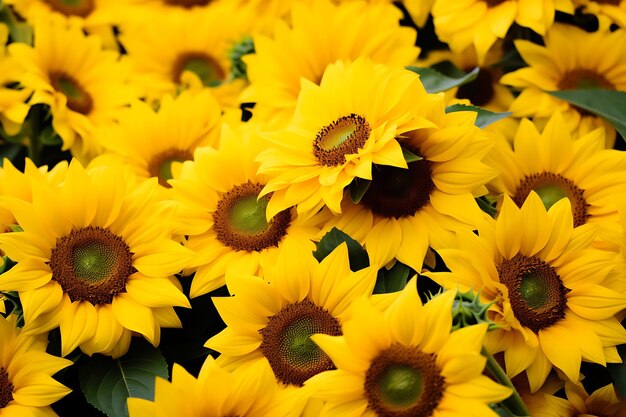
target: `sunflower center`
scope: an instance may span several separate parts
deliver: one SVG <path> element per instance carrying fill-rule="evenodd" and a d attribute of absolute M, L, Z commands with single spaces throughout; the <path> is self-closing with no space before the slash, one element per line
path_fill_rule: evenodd
<path fill-rule="evenodd" d="M 175 162 L 182 162 L 193 159 L 193 155 L 188 150 L 172 148 L 162 152 L 153 157 L 148 166 L 148 171 L 151 177 L 157 177 L 160 184 L 167 188 L 171 188 L 171 185 L 166 181 L 173 178 L 172 169 L 172 164 Z"/>
<path fill-rule="evenodd" d="M 94 0 L 44 0 L 52 9 L 67 16 L 74 16 L 85 17 L 89 15 L 95 8 Z"/>
<path fill-rule="evenodd" d="M 165 4 L 175 6 L 180 6 L 186 8 L 191 8 L 195 6 L 204 6 L 209 4 L 213 0 L 164 0 Z"/>
<path fill-rule="evenodd" d="M 494 77 L 491 71 L 487 68 L 481 67 L 476 79 L 459 87 L 456 94 L 456 98 L 461 99 L 467 99 L 474 105 L 479 106 L 483 106 L 489 103 L 492 99 L 495 93 L 494 88 Z"/>
<path fill-rule="evenodd" d="M 430 201 L 430 194 L 435 188 L 431 175 L 431 163 L 425 159 L 408 163 L 408 169 L 394 167 L 383 165 L 373 167 L 372 181 L 367 191 L 360 202 L 368 207 L 371 211 L 381 216 L 398 218 L 406 216 L 412 216 Z M 420 153 L 410 150 L 416 154 Z"/>
<path fill-rule="evenodd" d="M 225 72 L 215 58 L 203 52 L 192 52 L 180 55 L 174 64 L 173 77 L 173 81 L 180 84 L 182 82 L 181 77 L 184 71 L 191 71 L 200 79 L 204 86 L 211 87 L 219 85 L 225 78 Z M 194 4 L 185 7 L 190 7 L 196 4 Z"/>
<path fill-rule="evenodd" d="M 615 5 L 616 6 L 620 4 L 622 0 L 595 0 L 596 3 L 603 4 Z"/>
<path fill-rule="evenodd" d="M 291 220 L 291 210 L 287 209 L 279 213 L 268 222 L 266 220 L 266 209 L 270 196 L 258 197 L 264 185 L 249 182 L 235 187 L 223 195 L 217 204 L 217 208 L 213 215 L 214 219 L 214 229 L 220 242 L 236 250 L 255 251 L 260 251 L 272 246 L 276 247 L 285 235 Z"/>
<path fill-rule="evenodd" d="M 615 86 L 602 75 L 594 71 L 586 69 L 575 69 L 565 73 L 559 82 L 558 85 L 559 90 L 564 90 L 586 88 L 602 88 L 611 90 L 615 90 Z"/>
<path fill-rule="evenodd" d="M 322 128 L 317 134 L 313 144 L 313 152 L 318 161 L 323 165 L 328 166 L 338 166 L 346 163 L 346 155 L 355 154 L 364 146 L 371 133 L 371 127 L 364 117 L 353 113 L 349 115 L 341 117 L 330 124 Z"/>
<path fill-rule="evenodd" d="M 71 110 L 86 115 L 92 111 L 93 107 L 93 102 L 92 98 L 78 82 L 73 77 L 61 72 L 51 72 L 49 76 L 52 87 L 57 91 L 66 96 L 67 100 L 67 107 Z"/>
<path fill-rule="evenodd" d="M 488 7 L 494 7 L 508 0 L 484 0 Z"/>
<path fill-rule="evenodd" d="M 373 359 L 365 375 L 364 389 L 368 402 L 369 407 L 379 416 L 392 417 L 429 417 L 437 407 L 443 395 L 445 381 L 437 364 L 435 355 L 420 351 L 417 347 L 394 344 Z"/>
<path fill-rule="evenodd" d="M 340 323 L 326 310 L 316 305 L 311 300 L 305 300 L 289 304 L 283 308 L 275 315 L 270 317 L 267 325 L 259 331 L 262 337 L 261 350 L 271 366 L 277 379 L 286 384 L 302 386 L 305 381 L 317 374 L 324 371 L 334 369 L 334 365 L 331 359 L 309 338 L 313 335 L 318 333 L 336 336 L 342 335 Z"/>
<path fill-rule="evenodd" d="M 528 328 L 536 333 L 545 328 L 549 327 L 564 318 L 567 305 L 566 295 L 570 290 L 565 287 L 555 269 L 542 260 L 536 257 L 529 257 L 518 254 L 511 259 L 502 261 L 498 269 L 500 280 L 508 289 L 511 306 L 515 316 L 523 326 Z"/>
<path fill-rule="evenodd" d="M 7 371 L 2 367 L 0 367 L 0 409 L 1 409 L 7 406 L 9 402 L 13 400 L 12 394 L 14 387 L 10 381 Z"/>
<path fill-rule="evenodd" d="M 95 305 L 111 303 L 115 295 L 125 291 L 125 285 L 128 278 L 135 270 L 132 264 L 132 254 L 128 246 L 120 237 L 101 227 L 88 226 L 71 232 L 70 234 L 57 239 L 55 248 L 51 251 L 50 265 L 53 275 L 52 279 L 58 282 L 72 301 L 87 301 Z"/>
<path fill-rule="evenodd" d="M 520 183 L 513 197 L 513 201 L 520 207 L 521 207 L 531 191 L 535 191 L 539 196 L 547 209 L 563 198 L 567 198 L 570 200 L 575 228 L 585 223 L 589 215 L 587 209 L 588 205 L 584 197 L 584 191 L 579 188 L 570 180 L 558 174 L 547 172 L 543 172 L 538 174 L 533 174 L 525 177 Z"/>

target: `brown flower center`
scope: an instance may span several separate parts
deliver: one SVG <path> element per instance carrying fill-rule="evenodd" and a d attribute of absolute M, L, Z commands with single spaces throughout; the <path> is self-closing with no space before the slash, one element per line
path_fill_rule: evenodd
<path fill-rule="evenodd" d="M 0 409 L 6 407 L 13 399 L 12 395 L 14 387 L 9 379 L 9 376 L 6 370 L 2 367 L 0 367 Z"/>
<path fill-rule="evenodd" d="M 95 0 L 44 0 L 52 9 L 67 16 L 72 16 L 87 17 L 95 8 Z"/>
<path fill-rule="evenodd" d="M 82 114 L 87 115 L 93 110 L 93 101 L 91 95 L 72 77 L 62 72 L 51 72 L 49 75 L 51 86 L 57 91 L 66 96 L 67 100 L 67 107 L 71 110 Z"/>
<path fill-rule="evenodd" d="M 389 417 L 429 417 L 437 407 L 443 395 L 445 380 L 436 362 L 436 355 L 422 352 L 417 347 L 394 344 L 373 359 L 366 373 L 364 387 L 365 395 L 368 400 L 368 405 L 378 416 Z"/>
<path fill-rule="evenodd" d="M 313 153 L 321 165 L 330 166 L 338 166 L 346 163 L 346 155 L 355 154 L 364 146 L 371 133 L 371 127 L 364 117 L 353 113 L 349 115 L 341 117 L 330 124 L 322 128 L 317 134 L 313 144 Z"/>
<path fill-rule="evenodd" d="M 579 188 L 570 180 L 558 174 L 547 172 L 543 172 L 538 174 L 533 174 L 525 177 L 520 183 L 512 199 L 520 208 L 531 191 L 535 191 L 542 200 L 547 210 L 559 200 L 566 197 L 570 200 L 575 227 L 585 224 L 589 216 L 587 209 L 588 205 L 584 197 L 584 191 Z"/>
<path fill-rule="evenodd" d="M 431 193 L 435 188 L 432 178 L 431 162 L 425 159 L 408 163 L 408 169 L 399 168 L 385 165 L 375 165 L 372 174 L 372 182 L 360 202 L 366 206 L 373 212 L 379 215 L 390 218 L 392 217 L 399 218 L 413 215 L 423 207 L 429 203 Z M 419 152 L 414 149 L 409 149 L 418 156 Z"/>
<path fill-rule="evenodd" d="M 503 3 L 508 0 L 484 0 L 484 1 L 487 5 L 489 8 L 497 6 L 502 3 Z"/>
<path fill-rule="evenodd" d="M 185 8 L 191 8 L 195 6 L 205 6 L 211 3 L 213 1 L 211 0 L 164 0 L 165 4 L 168 5 L 175 6 L 179 6 Z"/>
<path fill-rule="evenodd" d="M 286 384 L 302 386 L 305 381 L 317 374 L 324 371 L 334 369 L 334 365 L 331 359 L 309 338 L 313 335 L 318 333 L 336 336 L 342 335 L 340 323 L 326 310 L 316 305 L 311 300 L 305 300 L 289 304 L 283 308 L 276 314 L 270 317 L 267 325 L 259 331 L 262 337 L 261 351 L 268 360 L 277 379 Z"/>
<path fill-rule="evenodd" d="M 559 90 L 564 90 L 586 88 L 602 88 L 611 90 L 615 90 L 615 86 L 602 75 L 594 71 L 586 69 L 574 69 L 565 73 L 559 82 L 558 85 Z"/>
<path fill-rule="evenodd" d="M 53 274 L 52 279 L 58 282 L 72 301 L 87 301 L 95 305 L 104 304 L 110 304 L 116 294 L 125 292 L 125 285 L 130 275 L 135 272 L 132 262 L 132 253 L 122 238 L 101 227 L 89 226 L 72 231 L 69 235 L 58 238 L 55 247 L 52 251 L 49 264 Z"/>
<path fill-rule="evenodd" d="M 494 85 L 494 75 L 491 69 L 487 68 L 481 67 L 476 79 L 459 87 L 456 94 L 456 98 L 461 99 L 467 99 L 474 105 L 479 106 L 483 106 L 489 103 L 493 98 L 495 94 Z"/>
<path fill-rule="evenodd" d="M 174 64 L 172 77 L 173 81 L 178 84 L 182 83 L 181 77 L 184 71 L 191 71 L 200 79 L 204 86 L 211 87 L 219 85 L 225 78 L 225 71 L 215 58 L 204 52 L 191 52 L 182 54 L 178 57 Z"/>
<path fill-rule="evenodd" d="M 171 185 L 166 181 L 173 178 L 172 169 L 172 164 L 175 162 L 182 162 L 193 159 L 193 155 L 187 149 L 178 149 L 172 148 L 155 155 L 150 162 L 148 166 L 148 171 L 151 177 L 157 177 L 160 184 L 167 188 L 171 188 Z"/>
<path fill-rule="evenodd" d="M 536 257 L 529 257 L 519 254 L 509 260 L 503 260 L 498 269 L 500 280 L 508 289 L 511 307 L 515 316 L 521 324 L 536 333 L 543 329 L 551 326 L 564 318 L 567 305 L 566 295 L 570 290 L 565 287 L 555 269 L 542 260 Z"/>
<path fill-rule="evenodd" d="M 225 245 L 238 251 L 242 250 L 252 252 L 257 252 L 273 246 L 277 247 L 279 243 L 286 234 L 287 229 L 291 221 L 291 210 L 287 209 L 279 213 L 268 222 L 266 218 L 266 208 L 270 198 L 269 194 L 258 199 L 258 196 L 264 185 L 248 181 L 247 183 L 234 187 L 222 196 L 217 205 L 217 210 L 213 213 L 214 223 L 213 228 L 217 235 L 217 239 Z"/>

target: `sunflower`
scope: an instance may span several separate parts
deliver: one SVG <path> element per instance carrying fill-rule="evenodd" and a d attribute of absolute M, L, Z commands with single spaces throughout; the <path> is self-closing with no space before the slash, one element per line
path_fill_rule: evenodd
<path fill-rule="evenodd" d="M 223 107 L 239 107 L 238 95 L 246 83 L 243 78 L 236 78 L 231 57 L 231 50 L 240 42 L 248 38 L 255 32 L 257 24 L 251 8 L 238 8 L 233 4 L 223 1 L 208 8 L 194 9 L 194 13 L 160 13 L 152 15 L 152 19 L 140 19 L 121 26 L 120 40 L 127 52 L 134 68 L 133 75 L 134 83 L 141 87 L 150 101 L 160 99 L 164 93 L 174 93 L 183 88 L 191 88 L 195 89 L 210 88 Z"/>
<path fill-rule="evenodd" d="M 562 111 L 568 127 L 571 131 L 578 130 L 580 136 L 602 125 L 607 132 L 606 141 L 608 147 L 612 147 L 615 139 L 615 130 L 610 123 L 549 94 L 544 91 L 565 90 L 593 87 L 626 92 L 626 30 L 588 32 L 572 26 L 562 25 L 555 25 L 544 37 L 545 47 L 523 40 L 514 41 L 516 48 L 529 66 L 504 75 L 501 79 L 502 83 L 521 89 L 521 93 L 512 104 L 510 109 L 515 117 L 534 117 L 535 121 L 547 118 L 557 111 Z"/>
<path fill-rule="evenodd" d="M 589 248 L 597 234 L 593 225 L 585 225 L 574 228 L 569 199 L 560 199 L 547 212 L 539 195 L 532 191 L 520 208 L 506 195 L 496 221 L 491 219 L 478 227 L 478 235 L 461 230 L 447 248 L 438 251 L 451 272 L 427 274 L 446 288 L 459 288 L 463 291 L 480 289 L 482 302 L 493 303 L 490 314 L 494 323 L 503 327 L 487 333 L 486 348 L 494 353 L 503 351 L 507 374 L 512 378 L 525 370 L 532 393 L 539 389 L 553 367 L 563 372 L 569 380 L 579 381 L 581 360 L 595 363 L 620 362 L 615 346 L 626 342 L 626 331 L 614 316 L 626 307 L 626 297 L 606 286 L 607 277 L 613 266 L 614 253 Z"/>
<path fill-rule="evenodd" d="M 259 164 L 255 160 L 259 152 L 267 145 L 250 131 L 240 135 L 225 124 L 219 151 L 209 147 L 199 148 L 194 155 L 194 161 L 183 164 L 180 175 L 169 183 L 173 186 L 173 198 L 180 202 L 178 217 L 182 223 L 179 233 L 189 236 L 185 245 L 197 253 L 195 273 L 190 292 L 191 298 L 205 294 L 223 285 L 225 273 L 256 274 L 266 266 L 274 263 L 284 244 L 290 241 L 297 242 L 303 251 L 312 251 L 316 248 L 312 241 L 319 232 L 316 218 L 306 220 L 297 216 L 294 209 L 286 208 L 270 218 L 265 217 L 269 196 L 259 197 L 260 192 L 267 182 L 267 175 L 257 174 Z"/>
<path fill-rule="evenodd" d="M 7 416 L 31 416 L 54 417 L 58 415 L 48 406 L 69 394 L 71 390 L 52 378 L 54 374 L 72 364 L 71 361 L 51 355 L 46 352 L 47 339 L 43 336 L 29 336 L 16 327 L 16 316 L 11 315 L 7 318 L 0 316 L 0 415 Z"/>
<path fill-rule="evenodd" d="M 474 200 L 474 196 L 487 194 L 484 184 L 496 175 L 496 171 L 482 163 L 481 159 L 491 146 L 493 139 L 474 125 L 475 112 L 459 112 L 445 113 L 443 101 L 440 97 L 426 113 L 433 126 L 402 133 L 400 142 L 404 148 L 423 158 L 409 163 L 407 168 L 388 166 L 374 166 L 370 186 L 356 205 L 346 192 L 341 207 L 341 214 L 331 217 L 322 227 L 322 234 L 336 226 L 364 245 L 374 263 L 386 265 L 395 258 L 419 272 L 429 246 L 437 248 L 444 244 L 443 236 L 461 229 L 472 230 L 482 221 L 484 215 Z"/>
<path fill-rule="evenodd" d="M 225 330 L 209 339 L 205 346 L 222 353 L 217 361 L 228 369 L 268 359 L 277 380 L 284 384 L 299 387 L 309 378 L 323 371 L 334 368 L 333 363 L 310 338 L 313 334 L 320 333 L 338 336 L 342 334 L 342 324 L 349 316 L 349 308 L 355 299 L 372 295 L 378 267 L 371 266 L 352 273 L 350 269 L 347 246 L 344 242 L 318 264 L 311 253 L 294 244 L 286 244 L 274 265 L 265 269 L 263 277 L 227 275 L 228 290 L 235 296 L 224 298 L 213 298 L 216 308 L 227 326 Z"/>
<path fill-rule="evenodd" d="M 9 30 L 5 24 L 0 23 L 0 122 L 5 132 L 9 135 L 15 135 L 19 133 L 22 124 L 28 112 L 29 106 L 24 103 L 31 93 L 26 89 L 18 90 L 20 89 L 7 88 L 6 86 L 16 81 L 19 75 L 19 71 L 16 66 L 14 60 L 8 56 L 5 46 L 8 40 Z"/>
<path fill-rule="evenodd" d="M 582 6 L 584 12 L 594 14 L 599 20 L 599 24 L 601 28 L 608 28 L 613 22 L 623 28 L 626 27 L 626 0 L 572 0 L 577 7 Z"/>
<path fill-rule="evenodd" d="M 626 183 L 622 180 L 626 169 L 626 159 L 621 151 L 604 148 L 605 139 L 603 129 L 598 129 L 576 139 L 569 132 L 561 115 L 557 113 L 550 119 L 541 134 L 533 123 L 526 119 L 522 121 L 514 139 L 513 149 L 503 141 L 498 142 L 487 156 L 486 163 L 498 169 L 502 173 L 487 185 L 493 195 L 508 195 L 520 208 L 531 191 L 537 192 L 547 209 L 564 197 L 569 198 L 575 227 L 588 223 L 599 223 L 606 227 L 609 234 L 619 220 L 617 206 L 626 205 Z"/>
<path fill-rule="evenodd" d="M 423 27 L 425 24 L 429 16 L 435 0 L 403 0 L 402 3 L 405 7 L 409 13 L 414 23 L 419 27 Z"/>
<path fill-rule="evenodd" d="M 188 266 L 193 256 L 190 251 L 171 240 L 171 215 L 156 199 L 158 187 L 156 180 L 144 182 L 137 187 L 115 167 L 95 169 L 88 172 L 75 160 L 70 163 L 63 185 L 55 187 L 33 181 L 32 204 L 12 198 L 9 206 L 23 231 L 0 234 L 0 248 L 18 264 L 0 276 L 0 291 L 17 291 L 23 306 L 26 334 L 40 334 L 60 326 L 62 356 L 79 347 L 87 354 L 99 353 L 119 357 L 127 351 L 132 333 L 138 333 L 156 346 L 160 338 L 160 327 L 179 327 L 180 323 L 172 306 L 190 306 L 173 275 Z"/>
<path fill-rule="evenodd" d="M 103 50 L 99 39 L 94 36 L 85 36 L 78 27 L 59 24 L 40 19 L 34 26 L 34 47 L 21 43 L 12 43 L 8 48 L 20 70 L 18 81 L 25 87 L 34 91 L 29 104 L 43 103 L 50 106 L 53 128 L 63 140 L 63 150 L 71 149 L 75 156 L 85 159 L 93 157 L 101 149 L 93 137 L 93 129 L 112 124 L 121 108 L 129 104 L 134 97 L 134 90 L 126 82 L 128 68 L 116 52 Z"/>
<path fill-rule="evenodd" d="M 452 50 L 460 52 L 473 44 L 476 49 L 477 56 L 480 63 L 484 61 L 487 52 L 497 39 L 503 39 L 514 22 L 522 26 L 527 27 L 542 35 L 552 26 L 556 9 L 573 15 L 574 9 L 570 1 L 562 0 L 469 0 L 461 3 L 452 1 L 436 1 L 433 7 L 432 12 L 436 32 L 440 40 L 447 43 Z"/>
<path fill-rule="evenodd" d="M 222 416 L 261 417 L 285 417 L 289 415 L 295 415 L 301 401 L 289 391 L 282 388 L 276 381 L 267 361 L 258 361 L 249 367 L 241 367 L 230 373 L 218 366 L 210 355 L 202 367 L 197 379 L 192 376 L 180 365 L 174 363 L 171 383 L 161 378 L 156 378 L 155 395 L 154 401 L 129 397 L 128 406 L 130 417 L 168 417 L 174 415 L 189 417 Z"/>
<path fill-rule="evenodd" d="M 455 293 L 448 292 L 433 298 L 426 305 L 422 305 L 413 279 L 384 312 L 365 299 L 356 300 L 353 305 L 352 316 L 343 326 L 343 335 L 316 334 L 312 338 L 332 360 L 338 369 L 319 374 L 308 381 L 306 386 L 311 388 L 314 396 L 327 402 L 320 416 L 448 416 L 466 415 L 479 416 L 497 416 L 487 404 L 507 398 L 511 393 L 510 389 L 497 384 L 482 374 L 486 360 L 480 353 L 487 325 L 477 325 L 450 332 L 452 321 L 451 311 Z"/>
<path fill-rule="evenodd" d="M 338 60 L 354 60 L 360 57 L 367 57 L 375 62 L 399 68 L 413 63 L 419 53 L 419 48 L 414 46 L 416 35 L 415 29 L 398 25 L 403 13 L 391 4 L 352 1 L 334 5 L 328 0 L 296 3 L 292 8 L 290 28 L 285 22 L 277 22 L 273 37 L 259 35 L 254 37 L 255 53 L 242 58 L 247 65 L 250 86 L 241 94 L 242 102 L 255 102 L 254 116 L 268 122 L 269 126 L 283 127 L 293 113 L 301 87 L 300 78 L 319 84 L 326 67 Z"/>
<path fill-rule="evenodd" d="M 435 123 L 428 119 L 431 112 L 443 114 L 443 102 L 439 96 L 427 94 L 421 84 L 417 75 L 403 69 L 393 69 L 362 58 L 350 64 L 338 62 L 328 67 L 319 86 L 304 79 L 293 121 L 287 129 L 269 133 L 265 136 L 274 145 L 259 155 L 261 165 L 260 172 L 268 174 L 271 178 L 262 195 L 273 192 L 268 208 L 268 219 L 285 208 L 297 205 L 297 212 L 313 214 L 326 204 L 334 213 L 339 213 L 344 188 L 355 178 L 372 179 L 372 164 L 388 165 L 406 169 L 407 165 L 401 147 L 395 137 L 413 129 L 434 127 Z"/>
<path fill-rule="evenodd" d="M 138 177 L 144 179 L 156 176 L 160 184 L 167 188 L 172 187 L 167 183 L 181 162 L 193 159 L 193 154 L 196 148 L 202 146 L 218 146 L 221 121 L 221 110 L 219 104 L 209 91 L 202 91 L 195 94 L 186 90 L 175 98 L 170 95 L 164 96 L 157 111 L 144 102 L 138 100 L 132 103 L 130 109 L 120 114 L 118 124 L 108 129 L 102 129 L 94 135 L 109 152 L 93 160 L 91 165 L 102 165 L 110 163 L 121 163 L 129 166 Z"/>

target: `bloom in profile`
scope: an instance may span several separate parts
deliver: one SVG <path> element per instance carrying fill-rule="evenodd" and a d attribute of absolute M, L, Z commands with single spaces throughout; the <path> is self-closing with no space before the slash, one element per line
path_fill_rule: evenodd
<path fill-rule="evenodd" d="M 49 406 L 59 400 L 72 391 L 51 377 L 62 369 L 72 365 L 72 361 L 51 355 L 46 352 L 47 339 L 44 335 L 36 336 L 29 336 L 16 327 L 17 316 L 11 315 L 7 318 L 0 316 L 0 415 L 7 416 L 29 416 L 56 417 L 57 415 Z"/>
<path fill-rule="evenodd" d="M 18 264 L 0 276 L 0 290 L 18 292 L 23 308 L 26 334 L 41 334 L 59 326 L 61 337 L 61 352 L 64 357 L 79 346 L 86 354 L 100 353 L 117 357 L 127 352 L 133 332 L 140 335 L 156 346 L 160 343 L 160 327 L 180 327 L 180 321 L 173 310 L 174 306 L 190 306 L 173 275 L 189 265 L 193 254 L 173 240 L 168 208 L 156 200 L 158 186 L 155 179 L 136 185 L 114 167 L 85 171 L 75 159 L 69 167 L 63 183 L 59 187 L 36 182 L 32 184 L 32 203 L 5 197 L 22 231 L 0 234 L 0 249 Z"/>
<path fill-rule="evenodd" d="M 500 80 L 503 84 L 512 86 L 522 91 L 509 108 L 516 117 L 532 117 L 536 120 L 544 120 L 560 110 L 570 131 L 578 131 L 579 137 L 600 126 L 604 127 L 607 133 L 607 146 L 612 148 L 615 138 L 615 130 L 611 124 L 601 118 L 550 95 L 545 91 L 566 90 L 585 88 L 599 88 L 618 91 L 626 91 L 626 77 L 622 76 L 626 68 L 626 31 L 622 29 L 613 32 L 600 30 L 590 33 L 574 26 L 557 24 L 544 37 L 545 46 L 538 45 L 525 40 L 516 40 L 514 45 L 528 66 L 504 75 Z"/>
<path fill-rule="evenodd" d="M 276 127 L 284 127 L 293 113 L 301 88 L 301 77 L 318 85 L 327 66 L 339 60 L 350 61 L 365 57 L 376 63 L 382 63 L 395 68 L 401 68 L 414 62 L 420 50 L 415 45 L 416 32 L 412 28 L 400 26 L 399 21 L 402 17 L 400 10 L 387 2 L 350 1 L 335 5 L 329 0 L 321 0 L 310 2 L 294 2 L 290 18 L 291 26 L 277 21 L 273 37 L 259 35 L 254 37 L 255 53 L 243 57 L 247 65 L 250 84 L 243 92 L 241 98 L 245 102 L 255 102 L 254 116 Z"/>
<path fill-rule="evenodd" d="M 487 405 L 509 397 L 511 390 L 498 384 L 482 374 L 487 360 L 480 353 L 487 325 L 483 324 L 463 328 L 450 333 L 452 322 L 452 308 L 455 292 L 451 291 L 438 295 L 422 306 L 413 278 L 384 312 L 365 299 L 355 300 L 351 318 L 343 324 L 343 336 L 316 334 L 312 339 L 331 359 L 338 369 L 318 374 L 305 384 L 312 390 L 312 395 L 325 401 L 321 416 L 446 416 L 471 415 L 494 416 L 498 415 Z"/>
<path fill-rule="evenodd" d="M 547 211 L 540 197 L 533 190 L 520 208 L 506 195 L 496 220 L 487 220 L 478 229 L 478 235 L 467 231 L 459 231 L 447 248 L 438 251 L 450 271 L 427 274 L 446 288 L 480 291 L 482 302 L 493 302 L 490 319 L 502 327 L 487 333 L 486 348 L 494 353 L 503 351 L 507 375 L 513 377 L 525 371 L 532 392 L 537 392 L 554 366 L 572 381 L 579 381 L 581 361 L 604 364 L 620 360 L 615 346 L 626 342 L 626 331 L 614 315 L 626 308 L 626 297 L 611 288 L 608 276 L 613 267 L 614 253 L 589 248 L 596 236 L 596 228 L 589 224 L 574 228 L 572 210 L 568 199 L 561 199 Z"/>
<path fill-rule="evenodd" d="M 435 123 L 428 118 L 430 112 L 439 110 L 440 97 L 427 94 L 415 73 L 402 69 L 394 69 L 362 58 L 352 63 L 338 62 L 328 67 L 319 86 L 304 79 L 293 120 L 286 129 L 269 133 L 265 136 L 272 145 L 257 158 L 262 163 L 259 172 L 269 175 L 270 179 L 262 194 L 273 193 L 268 206 L 268 219 L 285 208 L 297 205 L 297 213 L 312 215 L 325 205 L 335 213 L 340 213 L 344 188 L 356 178 L 372 180 L 373 164 L 392 166 L 407 169 L 407 164 L 397 137 L 413 129 L 434 127 Z"/>
<path fill-rule="evenodd" d="M 156 378 L 155 395 L 154 401 L 137 398 L 128 398 L 129 417 L 168 417 L 176 415 L 188 417 L 225 416 L 258 417 L 282 417 L 298 415 L 297 410 L 302 408 L 302 401 L 277 383 L 267 361 L 259 361 L 248 367 L 241 367 L 230 373 L 218 366 L 210 355 L 202 367 L 197 379 L 192 376 L 180 365 L 174 363 L 171 383 L 161 378 Z"/>
<path fill-rule="evenodd" d="M 18 81 L 26 88 L 34 92 L 28 104 L 44 103 L 48 105 L 53 118 L 52 125 L 55 131 L 63 140 L 63 150 L 70 149 L 75 156 L 84 160 L 89 159 L 101 150 L 93 135 L 94 129 L 114 123 L 119 110 L 128 105 L 135 96 L 134 89 L 127 82 L 128 68 L 115 51 L 103 49 L 101 40 L 95 36 L 85 36 L 79 27 L 46 20 L 39 20 L 34 26 L 34 46 L 15 42 L 9 45 L 9 52 L 20 69 Z"/>
<path fill-rule="evenodd" d="M 262 277 L 227 275 L 227 285 L 232 297 L 213 298 L 216 307 L 227 328 L 208 340 L 206 346 L 221 353 L 217 361 L 229 370 L 262 360 L 268 360 L 277 380 L 286 385 L 300 387 L 311 377 L 321 372 L 334 368 L 333 362 L 311 339 L 312 335 L 319 333 L 337 336 L 342 334 L 342 325 L 349 316 L 351 304 L 358 298 L 371 296 L 374 287 L 378 268 L 373 265 L 353 273 L 350 268 L 346 243 L 340 245 L 318 264 L 311 253 L 296 245 L 285 245 L 275 265 L 266 268 Z"/>

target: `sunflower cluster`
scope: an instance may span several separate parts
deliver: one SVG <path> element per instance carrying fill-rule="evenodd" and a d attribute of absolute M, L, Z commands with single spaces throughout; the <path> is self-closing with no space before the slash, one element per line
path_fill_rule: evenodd
<path fill-rule="evenodd" d="M 0 416 L 106 415 L 110 417 L 303 416 L 451 417 L 455 416 L 626 417 L 626 235 L 626 0 L 403 0 L 6 0 L 0 3 L 0 256 Z"/>

